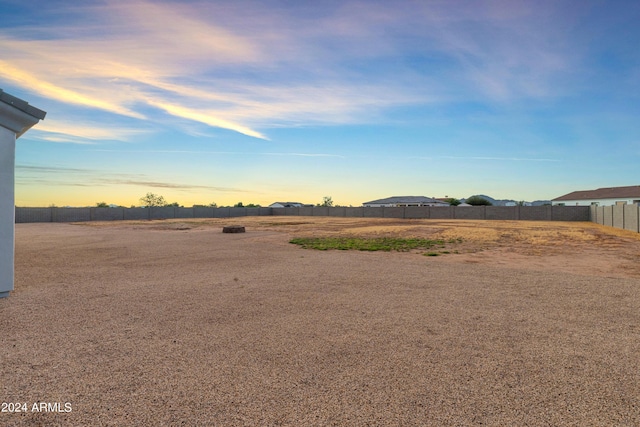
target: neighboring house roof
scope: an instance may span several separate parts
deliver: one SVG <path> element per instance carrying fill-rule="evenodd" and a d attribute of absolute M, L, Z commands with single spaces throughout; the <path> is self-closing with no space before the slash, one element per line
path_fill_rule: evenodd
<path fill-rule="evenodd" d="M 423 204 L 428 203 L 449 204 L 435 199 L 423 196 L 393 196 L 387 198 L 364 202 L 363 205 L 372 204 L 416 204 L 421 203 Z"/>
<path fill-rule="evenodd" d="M 600 188 L 595 190 L 577 191 L 572 192 L 551 200 L 555 201 L 578 200 L 607 199 L 626 198 L 640 198 L 640 185 L 634 186 L 616 187 Z"/>
<path fill-rule="evenodd" d="M 301 203 L 297 202 L 275 202 L 268 206 L 271 207 L 300 207 L 305 206 Z"/>

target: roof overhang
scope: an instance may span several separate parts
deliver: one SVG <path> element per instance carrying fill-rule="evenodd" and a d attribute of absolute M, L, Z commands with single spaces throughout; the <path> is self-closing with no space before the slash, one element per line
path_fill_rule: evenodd
<path fill-rule="evenodd" d="M 16 134 L 17 139 L 46 116 L 46 112 L 32 106 L 25 101 L 10 95 L 0 89 L 0 126 L 8 129 Z"/>
<path fill-rule="evenodd" d="M 551 201 L 555 202 L 576 201 L 595 200 L 618 199 L 635 199 L 640 198 L 640 185 L 633 186 L 611 187 L 601 188 L 594 190 L 575 191 L 553 199 Z"/>

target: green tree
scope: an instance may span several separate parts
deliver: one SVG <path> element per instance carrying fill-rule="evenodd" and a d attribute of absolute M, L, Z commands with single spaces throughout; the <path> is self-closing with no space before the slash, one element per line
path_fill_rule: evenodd
<path fill-rule="evenodd" d="M 174 203 L 170 203 L 163 206 L 170 207 L 183 207 L 177 202 L 172 202 Z"/>
<path fill-rule="evenodd" d="M 101 208 L 106 208 L 110 206 L 105 202 L 98 202 L 97 204 L 96 202 L 96 207 Z"/>
<path fill-rule="evenodd" d="M 146 207 L 161 207 L 166 205 L 166 202 L 163 196 L 157 195 L 153 193 L 149 192 L 144 197 L 140 198 L 141 203 Z"/>
<path fill-rule="evenodd" d="M 446 198 L 445 201 L 446 202 L 450 204 L 452 206 L 457 206 L 461 204 L 461 202 L 459 199 L 453 198 Z"/>
<path fill-rule="evenodd" d="M 244 206 L 247 208 L 258 208 L 262 206 L 259 204 L 255 204 L 251 203 L 247 205 Z"/>
<path fill-rule="evenodd" d="M 245 207 L 242 202 L 239 202 L 237 203 L 232 207 L 240 208 Z"/>
<path fill-rule="evenodd" d="M 325 196 L 323 197 L 323 201 L 322 203 L 317 205 L 317 206 L 324 207 L 330 207 L 334 206 L 334 203 L 331 196 Z"/>
<path fill-rule="evenodd" d="M 473 206 L 491 206 L 492 204 L 490 201 L 480 196 L 475 195 L 470 197 L 466 200 L 466 203 Z"/>

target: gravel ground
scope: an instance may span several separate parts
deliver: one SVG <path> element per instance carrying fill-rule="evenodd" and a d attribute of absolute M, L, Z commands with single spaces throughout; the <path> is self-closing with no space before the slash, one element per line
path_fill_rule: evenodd
<path fill-rule="evenodd" d="M 133 226 L 91 227 L 66 224 L 18 224 L 16 248 L 16 290 L 0 303 L 1 401 L 27 403 L 27 413 L 0 413 L 0 425 L 14 426 L 177 426 L 432 426 L 548 426 L 640 426 L 640 278 L 602 276 L 458 261 L 453 257 L 427 257 L 414 253 L 380 253 L 305 250 L 290 244 L 288 231 L 247 229 L 245 234 L 222 234 L 220 228 L 160 229 Z M 32 411 L 39 402 L 50 403 L 49 411 Z"/>

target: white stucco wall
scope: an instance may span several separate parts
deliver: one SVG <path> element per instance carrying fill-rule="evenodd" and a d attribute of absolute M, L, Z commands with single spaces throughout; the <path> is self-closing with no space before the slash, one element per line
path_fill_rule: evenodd
<path fill-rule="evenodd" d="M 7 296 L 8 292 L 13 290 L 14 285 L 14 244 L 15 240 L 14 233 L 15 211 L 14 178 L 15 154 L 15 144 L 16 136 L 14 132 L 0 126 L 0 297 Z"/>

